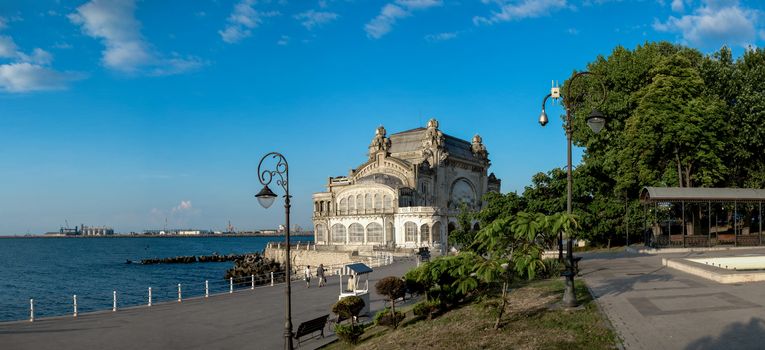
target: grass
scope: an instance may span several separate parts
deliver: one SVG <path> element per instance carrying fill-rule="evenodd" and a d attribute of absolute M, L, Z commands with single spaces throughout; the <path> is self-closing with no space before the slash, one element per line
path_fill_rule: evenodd
<path fill-rule="evenodd" d="M 431 320 L 416 319 L 409 310 L 403 325 L 395 331 L 382 327 L 370 326 L 362 337 L 362 342 L 354 347 L 338 342 L 330 344 L 325 349 L 444 349 L 448 348 L 475 349 L 615 349 L 617 338 L 602 317 L 583 282 L 577 281 L 576 288 L 581 307 L 573 310 L 565 310 L 556 306 L 562 294 L 564 282 L 557 280 L 533 281 L 517 287 L 510 293 L 502 327 L 498 330 L 493 329 L 499 298 L 493 297 L 484 298 L 445 313 Z"/>

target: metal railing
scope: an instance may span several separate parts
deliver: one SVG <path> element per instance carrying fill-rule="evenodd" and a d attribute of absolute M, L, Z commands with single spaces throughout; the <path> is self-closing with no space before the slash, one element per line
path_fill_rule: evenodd
<path fill-rule="evenodd" d="M 126 308 L 143 307 L 149 308 L 158 303 L 181 303 L 185 300 L 194 299 L 206 299 L 212 296 L 230 294 L 263 287 L 271 287 L 284 283 L 284 271 L 274 271 L 266 274 L 232 277 L 226 280 L 206 280 L 202 283 L 170 284 L 159 287 L 151 286 L 141 293 L 112 290 L 111 297 L 111 311 L 116 312 L 120 309 Z M 325 276 L 332 276 L 339 275 L 343 266 L 350 263 L 363 262 L 372 267 L 378 267 L 392 264 L 394 260 L 391 254 L 379 252 L 373 256 L 362 258 L 356 261 L 350 261 L 345 263 L 328 265 L 325 266 Z M 103 299 L 93 298 L 87 298 L 93 301 L 97 301 L 96 305 L 83 304 L 83 298 L 72 294 L 71 315 L 75 318 L 81 315 L 83 310 L 90 311 L 99 311 L 108 310 Z M 304 265 L 295 265 L 290 277 L 292 282 L 304 279 Z M 35 309 L 37 305 L 33 297 L 29 301 L 29 322 L 35 322 Z M 316 267 L 311 268 L 312 276 L 316 278 Z M 58 313 L 44 316 L 61 316 L 69 313 Z"/>

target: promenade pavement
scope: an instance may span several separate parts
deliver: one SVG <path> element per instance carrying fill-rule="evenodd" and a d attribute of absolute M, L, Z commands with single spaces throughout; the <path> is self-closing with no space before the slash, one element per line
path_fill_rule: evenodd
<path fill-rule="evenodd" d="M 285 306 L 284 284 L 237 291 L 233 293 L 185 300 L 181 303 L 170 302 L 146 307 L 140 307 L 86 314 L 80 314 L 77 318 L 61 317 L 9 323 L 0 323 L 0 349 L 191 349 L 283 349 L 283 338 Z M 292 283 L 292 311 L 293 331 L 297 330 L 299 323 L 330 313 L 331 305 L 338 300 L 340 289 L 338 276 L 330 276 L 326 287 L 318 288 L 314 277 L 311 288 L 307 288 L 301 280 Z M 374 291 L 374 282 L 386 276 L 401 276 L 416 265 L 413 259 L 374 269 L 369 278 L 371 310 L 383 309 L 384 299 Z M 309 350 L 330 342 L 330 338 L 310 340 L 302 343 L 301 348 Z M 324 335 L 330 335 L 333 331 L 326 329 Z"/>
<path fill-rule="evenodd" d="M 750 254 L 765 254 L 763 249 L 651 255 L 621 253 L 597 254 L 582 254 L 580 275 L 587 283 L 601 308 L 607 315 L 626 349 L 765 349 L 765 282 L 746 283 L 725 285 L 662 266 L 661 258 L 724 256 Z"/>

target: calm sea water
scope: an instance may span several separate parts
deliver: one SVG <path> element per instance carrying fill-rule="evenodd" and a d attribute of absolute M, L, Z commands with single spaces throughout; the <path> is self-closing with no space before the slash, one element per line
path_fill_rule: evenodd
<path fill-rule="evenodd" d="M 182 283 L 183 297 L 204 295 L 204 280 L 209 280 L 211 293 L 228 291 L 229 286 L 223 277 L 226 270 L 233 266 L 233 262 L 215 263 L 165 264 L 152 265 L 126 264 L 126 260 L 185 255 L 237 254 L 263 251 L 268 241 L 281 241 L 284 237 L 174 237 L 148 238 L 20 238 L 0 239 L 0 321 L 29 319 L 29 298 L 35 299 L 35 317 L 72 314 L 72 295 L 77 294 L 79 313 L 112 308 L 112 291 L 118 291 L 118 307 L 141 305 L 147 302 L 148 287 L 152 287 L 153 303 L 177 299 L 177 284 Z M 294 240 L 311 241 L 312 237 L 297 236 Z"/>

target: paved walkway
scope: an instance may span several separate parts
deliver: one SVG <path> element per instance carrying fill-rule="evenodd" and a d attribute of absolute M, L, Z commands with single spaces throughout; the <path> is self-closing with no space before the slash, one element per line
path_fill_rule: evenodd
<path fill-rule="evenodd" d="M 28 322 L 0 323 L 0 349 L 235 349 L 277 349 L 283 347 L 284 313 L 284 284 L 271 287 L 263 287 L 210 297 L 184 300 L 182 304 L 174 303 L 156 304 L 150 308 L 142 307 L 81 315 L 77 318 L 67 317 L 40 319 L 32 323 Z M 302 281 L 292 283 L 292 309 L 293 331 L 302 322 L 331 312 L 330 307 L 337 300 L 340 288 L 338 276 L 331 276 L 326 287 L 316 288 L 316 279 L 309 290 Z M 378 310 L 383 308 L 383 298 L 374 292 L 374 283 L 381 278 L 392 275 L 401 276 L 414 266 L 414 261 L 403 261 L 390 266 L 378 268 L 370 275 L 371 309 Z M 312 349 L 329 342 L 332 338 L 312 340 L 302 343 L 301 348 Z"/>
<path fill-rule="evenodd" d="M 661 266 L 661 257 L 684 257 L 723 256 L 749 254 L 765 254 L 763 249 L 716 252 L 672 254 L 653 256 L 622 253 L 610 254 L 585 254 L 581 264 L 581 274 L 593 292 L 598 302 L 607 315 L 627 349 L 765 349 L 765 282 L 725 285 Z"/>

